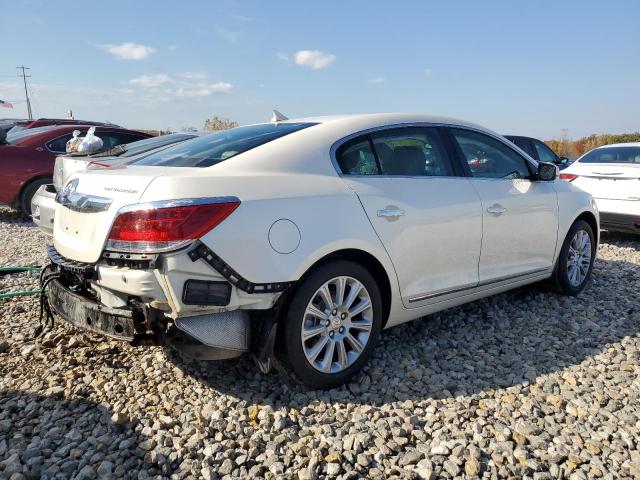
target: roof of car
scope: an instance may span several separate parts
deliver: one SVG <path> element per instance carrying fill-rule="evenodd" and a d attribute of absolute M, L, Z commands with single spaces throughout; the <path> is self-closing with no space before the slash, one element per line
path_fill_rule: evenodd
<path fill-rule="evenodd" d="M 367 114 L 358 114 L 338 115 L 305 117 L 289 119 L 281 123 L 312 122 L 328 126 L 340 127 L 355 132 L 388 125 L 400 124 L 423 123 L 450 125 L 468 127 L 490 133 L 496 135 L 498 134 L 482 126 L 467 121 L 449 117 L 419 114 L 403 113 L 369 113 Z"/>
<path fill-rule="evenodd" d="M 627 142 L 623 143 L 617 143 L 605 145 L 596 148 L 622 147 L 640 147 L 640 142 Z"/>

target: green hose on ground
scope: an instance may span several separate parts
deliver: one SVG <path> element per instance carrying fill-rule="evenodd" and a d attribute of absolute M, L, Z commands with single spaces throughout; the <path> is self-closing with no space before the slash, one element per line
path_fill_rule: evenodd
<path fill-rule="evenodd" d="M 11 298 L 17 296 L 37 295 L 41 294 L 42 290 L 20 290 L 22 291 L 8 292 L 0 292 L 0 299 L 4 299 Z"/>
<path fill-rule="evenodd" d="M 8 275 L 25 272 L 38 272 L 42 271 L 42 268 L 37 266 L 30 266 L 18 267 L 8 266 L 0 267 L 0 276 Z M 41 294 L 41 290 L 22 290 L 10 292 L 0 292 L 0 299 L 5 299 L 14 297 L 18 296 L 37 295 Z"/>

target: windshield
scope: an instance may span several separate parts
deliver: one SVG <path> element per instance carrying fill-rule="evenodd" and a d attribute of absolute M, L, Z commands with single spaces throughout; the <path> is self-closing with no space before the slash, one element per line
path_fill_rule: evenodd
<path fill-rule="evenodd" d="M 187 141 L 131 162 L 130 165 L 143 165 L 181 167 L 208 167 L 216 164 L 276 139 L 311 126 L 316 123 L 273 123 L 247 126 L 217 132 Z"/>
<path fill-rule="evenodd" d="M 29 129 L 25 129 L 14 132 L 13 129 L 8 132 L 7 137 L 7 143 L 14 143 L 27 137 L 36 134 L 48 131 L 58 127 L 54 125 L 46 126 Z"/>
<path fill-rule="evenodd" d="M 125 144 L 122 144 L 104 152 L 97 154 L 91 155 L 91 157 L 104 157 L 111 156 L 130 157 L 138 155 L 142 153 L 184 141 L 196 137 L 196 135 L 183 133 L 175 133 L 141 140 Z"/>
<path fill-rule="evenodd" d="M 583 156 L 579 161 L 579 163 L 621 163 L 640 164 L 640 146 L 621 146 L 619 147 L 607 147 L 594 149 Z"/>

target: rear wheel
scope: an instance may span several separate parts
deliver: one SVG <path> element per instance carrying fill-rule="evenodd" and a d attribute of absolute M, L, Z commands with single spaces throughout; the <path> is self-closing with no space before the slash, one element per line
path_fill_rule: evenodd
<path fill-rule="evenodd" d="M 42 179 L 37 179 L 28 184 L 23 190 L 21 194 L 20 199 L 19 206 L 21 211 L 26 215 L 31 215 L 32 212 L 31 207 L 31 202 L 34 196 L 37 191 L 41 186 L 53 183 L 53 180 L 48 178 L 44 178 Z"/>
<path fill-rule="evenodd" d="M 285 361 L 298 379 L 309 387 L 323 389 L 336 387 L 346 382 L 362 368 L 371 354 L 378 339 L 382 323 L 382 301 L 380 291 L 372 274 L 359 264 L 348 261 L 336 261 L 321 266 L 304 280 L 295 293 L 289 308 L 282 331 L 284 335 L 283 342 Z"/>
<path fill-rule="evenodd" d="M 554 274 L 554 279 L 556 287 L 562 292 L 569 295 L 576 295 L 583 290 L 591 274 L 594 260 L 596 255 L 596 245 L 594 232 L 589 224 L 585 221 L 579 220 L 573 224 L 566 237 L 559 255 Z"/>

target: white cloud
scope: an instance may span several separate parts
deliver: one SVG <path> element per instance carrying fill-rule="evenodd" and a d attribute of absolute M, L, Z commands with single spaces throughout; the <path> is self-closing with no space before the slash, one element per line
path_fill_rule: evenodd
<path fill-rule="evenodd" d="M 287 62 L 289 62 L 289 55 L 286 53 L 282 52 L 278 52 L 277 54 L 276 52 L 276 57 L 281 60 Z"/>
<path fill-rule="evenodd" d="M 294 57 L 295 63 L 301 66 L 307 66 L 313 69 L 322 69 L 331 65 L 336 59 L 335 55 L 326 53 L 319 50 L 302 50 L 295 53 Z"/>
<path fill-rule="evenodd" d="M 166 83 L 172 81 L 171 76 L 164 74 L 154 74 L 150 75 L 142 75 L 138 77 L 131 79 L 128 83 L 135 86 L 148 87 L 156 87 Z"/>
<path fill-rule="evenodd" d="M 232 84 L 225 82 L 215 82 L 217 83 L 206 84 L 204 83 L 190 86 L 180 87 L 174 92 L 177 97 L 198 97 L 209 96 L 218 93 L 229 93 L 233 88 Z"/>
<path fill-rule="evenodd" d="M 218 28 L 216 31 L 219 37 L 223 38 L 223 39 L 232 44 L 236 44 L 244 34 L 244 32 L 239 30 L 238 31 L 234 31 L 223 28 Z"/>
<path fill-rule="evenodd" d="M 179 75 L 181 77 L 188 80 L 202 80 L 206 79 L 206 74 L 199 72 L 185 72 Z"/>
<path fill-rule="evenodd" d="M 237 14 L 232 14 L 229 16 L 233 19 L 241 22 L 250 23 L 255 21 L 255 18 L 253 17 Z"/>
<path fill-rule="evenodd" d="M 386 79 L 382 77 L 374 77 L 376 78 L 371 78 L 367 80 L 367 83 L 372 84 L 381 84 L 386 83 Z"/>
<path fill-rule="evenodd" d="M 126 60 L 139 60 L 147 58 L 156 51 L 155 48 L 131 42 L 126 42 L 118 45 L 110 44 L 100 45 L 98 46 L 118 58 Z"/>
<path fill-rule="evenodd" d="M 168 48 L 169 51 L 174 52 L 177 50 L 178 50 L 179 46 L 177 45 L 170 45 Z"/>
<path fill-rule="evenodd" d="M 424 72 L 426 76 L 430 76 L 432 73 L 432 69 L 428 68 L 427 67 L 424 71 Z"/>

